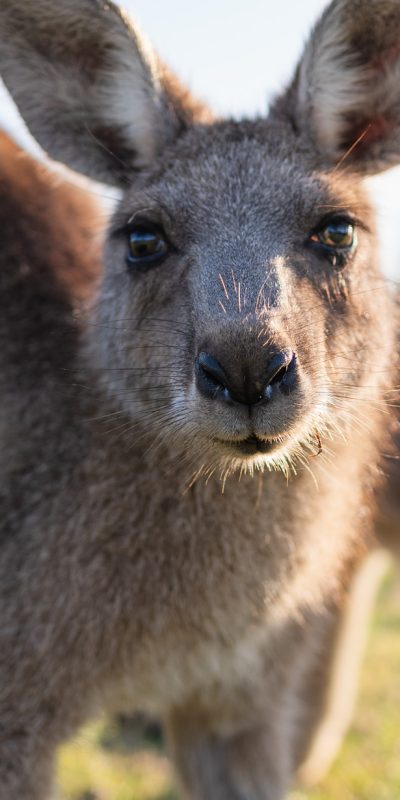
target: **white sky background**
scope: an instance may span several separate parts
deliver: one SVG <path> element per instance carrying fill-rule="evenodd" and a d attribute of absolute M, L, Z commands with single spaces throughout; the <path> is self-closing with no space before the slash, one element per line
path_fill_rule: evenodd
<path fill-rule="evenodd" d="M 265 112 L 269 99 L 289 81 L 311 27 L 325 5 L 326 0 L 219 0 L 125 0 L 121 3 L 135 18 L 163 58 L 198 96 L 210 103 L 217 113 L 249 116 Z M 400 277 L 400 168 L 372 181 L 374 197 L 378 205 L 384 267 L 387 274 Z M 9 99 L 0 85 L 0 125 L 11 131 L 20 142 L 32 151 L 34 147 Z"/>

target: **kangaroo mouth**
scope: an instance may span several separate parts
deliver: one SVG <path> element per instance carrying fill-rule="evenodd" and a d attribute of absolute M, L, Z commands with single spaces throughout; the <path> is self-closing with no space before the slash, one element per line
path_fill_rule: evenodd
<path fill-rule="evenodd" d="M 217 439 L 215 441 L 227 447 L 238 456 L 252 456 L 264 454 L 268 454 L 272 452 L 282 445 L 282 438 L 278 439 L 261 439 L 254 435 L 238 441 Z"/>

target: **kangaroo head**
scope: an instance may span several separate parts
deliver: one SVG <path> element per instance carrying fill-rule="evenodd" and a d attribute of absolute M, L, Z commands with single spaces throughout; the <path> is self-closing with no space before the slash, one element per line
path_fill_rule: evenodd
<path fill-rule="evenodd" d="M 103 281 L 90 332 L 104 386 L 135 421 L 211 470 L 220 464 L 225 469 L 283 468 L 317 450 L 322 437 L 344 431 L 364 391 L 375 398 L 393 346 L 374 244 L 374 222 L 362 189 L 362 178 L 400 162 L 400 5 L 397 0 L 337 0 L 329 6 L 313 32 L 289 90 L 273 104 L 268 119 L 242 122 L 216 121 L 179 86 L 128 20 L 107 0 L 26 0 L 17 7 L 14 0 L 2 0 L 0 11 L 0 70 L 30 129 L 50 155 L 91 176 L 118 185 L 124 192 L 108 233 Z"/>

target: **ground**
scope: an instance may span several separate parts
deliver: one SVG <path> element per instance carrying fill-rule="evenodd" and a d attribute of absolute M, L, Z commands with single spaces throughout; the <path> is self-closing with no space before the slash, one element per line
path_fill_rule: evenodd
<path fill-rule="evenodd" d="M 400 797 L 400 581 L 397 575 L 392 574 L 385 580 L 371 625 L 371 634 L 361 679 L 358 707 L 354 722 L 335 765 L 323 782 L 311 792 L 295 791 L 289 800 L 392 800 Z M 144 733 L 142 727 L 132 726 L 129 720 L 121 719 L 115 721 L 103 719 L 84 728 L 75 739 L 61 750 L 59 757 L 59 777 L 62 788 L 62 800 L 178 800 L 178 793 L 174 787 L 172 769 L 163 752 L 161 738 L 156 726 L 148 726 Z"/>

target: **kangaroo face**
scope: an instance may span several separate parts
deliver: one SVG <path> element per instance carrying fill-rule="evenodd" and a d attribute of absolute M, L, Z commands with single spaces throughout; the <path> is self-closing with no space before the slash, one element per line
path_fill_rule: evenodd
<path fill-rule="evenodd" d="M 134 442 L 139 429 L 211 470 L 222 464 L 223 470 L 282 467 L 319 452 L 327 437 L 347 434 L 351 419 L 359 421 L 362 393 L 373 394 L 377 360 L 387 363 L 392 345 L 372 240 L 372 227 L 361 189 L 361 178 L 400 162 L 399 53 L 397 44 L 400 15 L 399 0 L 351 0 L 333 0 L 313 32 L 289 89 L 275 102 L 267 120 L 250 123 L 217 122 L 186 93 L 111 1 L 69 0 L 61 6 L 52 0 L 27 0 L 15 14 L 15 0 L 2 0 L 0 11 L 0 70 L 34 135 L 52 155 L 98 179 L 124 187 L 124 196 L 109 233 L 104 278 L 90 336 L 100 374 L 114 403 L 129 413 Z"/>
<path fill-rule="evenodd" d="M 221 123 L 214 129 L 199 127 L 183 136 L 160 165 L 124 196 L 111 227 L 106 253 L 106 274 L 97 313 L 99 326 L 107 326 L 107 342 L 100 359 L 107 385 L 135 420 L 141 419 L 154 436 L 173 442 L 176 448 L 191 449 L 200 463 L 243 469 L 268 466 L 286 468 L 290 462 L 318 451 L 322 437 L 332 435 L 345 406 L 344 388 L 362 382 L 380 334 L 379 327 L 370 334 L 368 316 L 378 301 L 369 290 L 372 275 L 379 282 L 370 252 L 369 213 L 362 195 L 346 177 L 316 167 L 305 144 L 300 157 L 288 125 L 283 152 L 281 137 L 272 123 Z"/>

